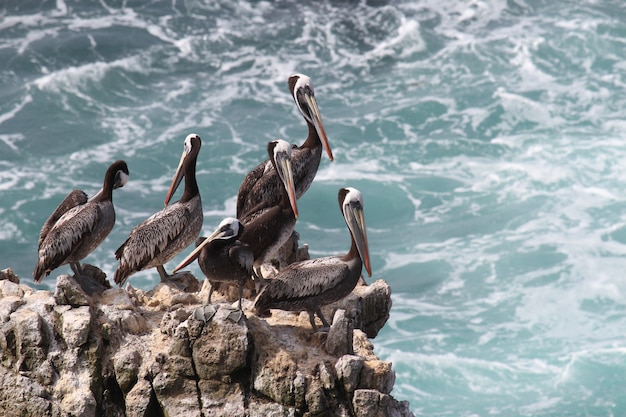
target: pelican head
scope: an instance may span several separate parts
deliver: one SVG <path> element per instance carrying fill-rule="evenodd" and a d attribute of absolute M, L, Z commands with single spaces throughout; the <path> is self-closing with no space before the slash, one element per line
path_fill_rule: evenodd
<path fill-rule="evenodd" d="M 227 217 L 221 221 L 216 229 L 209 237 L 205 239 L 195 248 L 193 252 L 186 257 L 172 272 L 175 273 L 188 265 L 196 259 L 200 254 L 203 248 L 210 242 L 221 239 L 227 240 L 239 237 L 243 231 L 243 226 L 238 219 L 231 217 Z"/>
<path fill-rule="evenodd" d="M 295 218 L 298 219 L 298 213 L 296 201 L 295 185 L 293 178 L 293 173 L 291 161 L 292 151 L 292 145 L 282 139 L 278 139 L 268 143 L 268 153 L 281 180 L 282 181 L 288 196 Z"/>
<path fill-rule="evenodd" d="M 315 128 L 319 136 L 328 156 L 332 162 L 333 158 L 332 152 L 329 146 L 319 109 L 315 98 L 313 86 L 310 77 L 303 74 L 295 74 L 289 77 L 288 83 L 291 93 L 298 108 L 307 122 L 311 123 Z"/>
<path fill-rule="evenodd" d="M 103 185 L 103 189 L 110 187 L 111 190 L 123 187 L 127 182 L 129 178 L 129 170 L 127 165 L 125 161 L 121 160 L 117 160 L 109 166 L 105 175 L 105 184 Z"/>
<path fill-rule="evenodd" d="M 201 147 L 201 140 L 199 135 L 195 134 L 189 134 L 184 141 L 184 149 L 176 171 L 166 197 L 164 205 L 167 205 L 180 184 L 185 174 L 185 168 L 186 164 L 193 162 L 194 157 L 196 157 Z"/>
<path fill-rule="evenodd" d="M 110 166 L 114 168 L 115 175 L 113 185 L 113 189 L 122 188 L 127 182 L 129 178 L 129 171 L 126 162 L 122 160 L 119 160 Z"/>
<path fill-rule="evenodd" d="M 339 190 L 339 203 L 346 222 L 357 248 L 360 257 L 364 264 L 369 277 L 371 275 L 371 268 L 369 254 L 368 243 L 363 208 L 363 199 L 360 191 L 351 187 L 347 187 Z"/>

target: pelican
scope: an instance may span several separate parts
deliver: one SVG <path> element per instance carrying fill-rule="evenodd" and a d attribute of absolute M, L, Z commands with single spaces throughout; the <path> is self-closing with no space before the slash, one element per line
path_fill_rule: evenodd
<path fill-rule="evenodd" d="M 48 219 L 41 230 L 38 245 L 38 262 L 33 274 L 35 282 L 39 283 L 45 275 L 49 275 L 52 270 L 69 263 L 72 270 L 77 276 L 84 275 L 80 261 L 92 252 L 109 234 L 115 223 L 115 212 L 112 200 L 112 191 L 125 185 L 129 177 L 129 172 L 126 162 L 119 160 L 110 165 L 106 172 L 102 189 L 89 200 L 86 193 L 80 190 L 74 190 L 68 194 Z"/>
<path fill-rule="evenodd" d="M 298 216 L 291 162 L 292 148 L 290 144 L 280 139 L 268 142 L 268 152 L 270 160 L 282 183 L 278 204 L 268 207 L 261 203 L 240 220 L 245 227 L 239 241 L 246 243 L 252 248 L 254 255 L 254 268 L 258 269 L 265 261 L 269 261 L 284 244 L 292 233 Z"/>
<path fill-rule="evenodd" d="M 288 86 L 297 107 L 306 121 L 308 128 L 308 137 L 300 147 L 294 146 L 292 160 L 296 199 L 299 199 L 309 188 L 317 172 L 320 163 L 323 146 L 332 162 L 333 157 L 326 135 L 310 78 L 302 74 L 295 74 L 289 77 Z M 252 210 L 258 210 L 260 205 L 262 208 L 276 206 L 280 200 L 280 180 L 270 161 L 266 160 L 251 171 L 244 179 L 238 191 L 237 206 L 237 218 L 242 219 Z"/>
<path fill-rule="evenodd" d="M 211 299 L 214 288 L 214 284 L 219 282 L 234 283 L 238 285 L 239 293 L 238 309 L 242 310 L 241 300 L 243 295 L 243 287 L 247 279 L 251 278 L 254 258 L 252 249 L 248 245 L 237 240 L 244 230 L 244 226 L 236 218 L 228 217 L 223 220 L 208 238 L 198 238 L 196 249 L 189 255 L 174 269 L 174 273 L 188 265 L 197 258 L 202 271 L 209 281 L 211 285 L 209 292 L 207 304 L 211 304 Z"/>
<path fill-rule="evenodd" d="M 129 276 L 139 271 L 156 267 L 162 282 L 172 282 L 173 277 L 167 274 L 163 266 L 167 262 L 196 239 L 202 227 L 203 215 L 200 196 L 195 176 L 197 158 L 201 145 L 201 138 L 195 134 L 190 134 L 185 139 L 183 152 L 175 174 L 165 199 L 165 208 L 156 213 L 134 228 L 127 239 L 115 252 L 115 256 L 120 262 L 113 279 L 121 287 Z M 180 200 L 168 206 L 171 198 L 184 178 L 185 182 L 184 191 Z"/>
<path fill-rule="evenodd" d="M 339 205 L 351 235 L 351 246 L 349 251 L 346 255 L 330 256 L 298 262 L 289 265 L 278 273 L 261 291 L 255 300 L 254 308 L 257 315 L 266 315 L 269 309 L 273 308 L 290 311 L 307 311 L 314 332 L 317 328 L 315 322 L 315 314 L 317 314 L 326 328 L 330 325 L 322 315 L 321 307 L 339 300 L 346 296 L 354 289 L 361 274 L 363 263 L 370 277 L 371 271 L 368 246 L 363 209 L 363 202 L 361 192 L 354 188 L 341 188 L 338 195 Z"/>

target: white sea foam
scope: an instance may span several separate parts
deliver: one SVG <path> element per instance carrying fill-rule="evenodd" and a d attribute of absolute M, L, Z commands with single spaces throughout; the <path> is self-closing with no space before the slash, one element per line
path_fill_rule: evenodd
<path fill-rule="evenodd" d="M 32 97 L 29 93 L 22 98 L 20 102 L 15 105 L 13 109 L 3 114 L 0 114 L 0 125 L 9 120 L 13 118 L 18 113 L 28 104 L 32 102 Z M 13 148 L 9 143 L 6 144 Z M 11 135 L 15 138 L 16 135 Z"/>
<path fill-rule="evenodd" d="M 4 143 L 15 152 L 19 152 L 19 147 L 17 144 L 21 141 L 25 139 L 23 135 L 18 133 L 19 134 L 0 134 L 0 141 Z"/>
<path fill-rule="evenodd" d="M 359 162 L 359 167 L 355 167 L 353 163 L 349 164 L 334 162 L 324 168 L 320 168 L 316 176 L 316 181 L 323 182 L 335 182 L 344 183 L 349 180 L 368 180 L 385 183 L 400 183 L 404 180 L 404 176 L 388 172 L 382 168 L 378 161 L 372 160 L 367 160 Z"/>
<path fill-rule="evenodd" d="M 366 59 L 374 57 L 379 58 L 386 55 L 403 58 L 409 57 L 410 55 L 424 51 L 426 49 L 426 45 L 420 34 L 420 26 L 418 21 L 401 16 L 399 25 L 396 36 L 379 43 L 370 51 L 365 54 Z"/>
<path fill-rule="evenodd" d="M 69 67 L 49 74 L 36 79 L 32 84 L 41 90 L 47 90 L 59 93 L 68 89 L 76 92 L 76 86 L 81 86 L 88 82 L 95 83 L 100 82 L 109 71 L 116 68 L 120 68 L 127 71 L 138 72 L 145 72 L 150 65 L 145 56 L 134 56 L 110 62 L 96 62 L 90 63 L 76 67 Z"/>

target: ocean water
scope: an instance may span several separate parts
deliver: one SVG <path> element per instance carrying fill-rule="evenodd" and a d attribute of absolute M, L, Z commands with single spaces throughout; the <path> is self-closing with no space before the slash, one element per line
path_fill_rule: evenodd
<path fill-rule="evenodd" d="M 287 77 L 297 71 L 311 76 L 335 160 L 323 156 L 315 182 L 299 202 L 300 216 L 296 229 L 314 257 L 347 251 L 350 239 L 337 205 L 337 189 L 350 185 L 363 191 L 374 279 L 384 278 L 394 291 L 391 319 L 375 341 L 377 354 L 393 362 L 397 375 L 393 396 L 408 401 L 417 416 L 626 416 L 626 139 L 626 8 L 622 1 L 507 0 L 219 1 L 8 0 L 0 3 L 0 268 L 12 267 L 25 283 L 32 282 L 39 228 L 61 199 L 74 187 L 95 194 L 109 163 L 125 158 L 132 174 L 126 187 L 113 193 L 118 223 L 106 241 L 85 260 L 112 274 L 116 266 L 113 253 L 135 225 L 161 208 L 186 135 L 195 131 L 204 139 L 197 167 L 205 217 L 204 234 L 209 233 L 223 217 L 234 215 L 236 192 L 245 173 L 266 157 L 266 143 L 277 137 L 301 144 L 308 131 L 287 90 Z M 155 270 L 131 276 L 131 285 L 149 289 L 159 280 Z M 70 272 L 67 265 L 54 272 L 39 287 L 52 289 L 57 274 Z M 186 253 L 181 254 L 167 266 L 171 269 Z"/>

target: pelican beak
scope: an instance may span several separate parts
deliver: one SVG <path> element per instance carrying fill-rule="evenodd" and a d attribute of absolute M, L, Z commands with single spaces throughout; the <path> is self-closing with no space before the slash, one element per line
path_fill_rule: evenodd
<path fill-rule="evenodd" d="M 296 202 L 295 183 L 294 185 L 292 165 L 290 157 L 284 153 L 277 153 L 275 160 L 278 173 L 284 185 L 287 192 L 294 216 L 297 220 L 298 216 L 298 211 Z"/>
<path fill-rule="evenodd" d="M 310 111 L 309 113 L 311 117 L 314 126 L 318 134 L 321 139 L 323 145 L 330 160 L 333 161 L 334 159 L 332 152 L 330 148 L 323 124 L 320 112 L 318 107 L 317 102 L 314 96 L 309 94 L 303 94 Z"/>
<path fill-rule="evenodd" d="M 167 206 L 171 199 L 171 198 L 177 189 L 181 182 L 184 176 L 183 165 L 188 152 L 187 148 L 183 152 L 176 171 L 173 179 L 165 199 L 164 205 Z"/>
<path fill-rule="evenodd" d="M 217 230 L 213 232 L 210 236 L 202 241 L 182 262 L 173 270 L 173 274 L 174 274 L 194 261 L 200 254 L 203 248 L 209 243 L 214 240 L 219 239 L 225 236 L 225 231 L 221 229 L 217 229 Z"/>
<path fill-rule="evenodd" d="M 363 208 L 360 204 L 350 204 L 344 208 L 344 215 L 346 219 L 346 222 L 350 230 L 357 247 L 360 256 L 365 266 L 367 273 L 371 278 L 371 267 L 369 255 L 368 241 L 366 231 Z"/>

